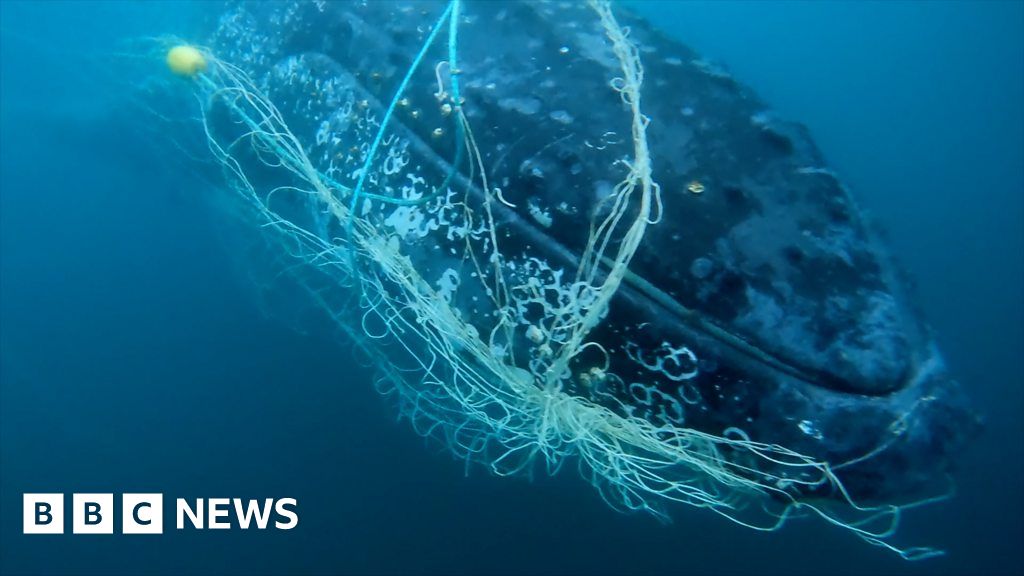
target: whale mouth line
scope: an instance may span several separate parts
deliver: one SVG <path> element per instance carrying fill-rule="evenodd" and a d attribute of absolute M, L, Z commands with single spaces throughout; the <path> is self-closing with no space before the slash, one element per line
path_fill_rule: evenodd
<path fill-rule="evenodd" d="M 856 394 L 873 397 L 884 397 L 911 386 L 917 379 L 913 373 L 883 388 L 875 386 L 859 387 L 854 383 L 822 371 L 799 366 L 777 354 L 759 347 L 740 335 L 721 326 L 699 311 L 683 305 L 664 291 L 631 270 L 627 270 L 618 294 L 632 300 L 642 298 L 649 304 L 667 312 L 692 331 L 721 344 L 753 362 L 817 388 L 845 394 Z M 574 267 L 579 263 L 574 252 L 533 223 L 502 204 L 498 203 L 493 207 L 509 224 L 535 241 L 541 242 L 558 257 Z M 437 168 L 447 173 L 452 166 L 411 128 L 403 122 L 395 121 L 392 128 L 407 138 L 411 147 L 420 149 L 424 158 L 433 162 Z M 485 195 L 476 183 L 455 171 L 453 180 L 482 199 Z M 605 272 L 611 267 L 606 257 L 601 263 Z"/>
<path fill-rule="evenodd" d="M 884 397 L 913 386 L 919 379 L 916 374 L 922 369 L 921 364 L 936 354 L 931 353 L 908 368 L 902 377 L 883 385 L 877 382 L 861 383 L 834 375 L 825 370 L 802 366 L 775 352 L 760 347 L 742 335 L 728 329 L 698 310 L 686 306 L 652 283 L 631 270 L 627 270 L 619 294 L 633 300 L 640 298 L 669 314 L 696 334 L 710 339 L 752 362 L 816 388 L 844 394 L 856 394 L 871 397 Z M 535 224 L 501 203 L 497 203 L 493 208 L 510 225 L 533 240 L 543 244 L 555 256 L 574 267 L 578 264 L 577 255 L 568 247 Z M 452 165 L 411 127 L 401 120 L 395 120 L 390 127 L 409 142 L 410 147 L 418 150 L 423 158 L 433 163 L 437 169 L 445 173 L 451 172 Z M 337 68 L 332 72 L 344 74 L 353 85 L 358 87 L 372 104 L 379 104 L 362 83 L 329 56 L 314 52 L 318 56 L 330 60 Z M 486 197 L 478 185 L 456 170 L 453 174 L 453 181 L 480 198 Z M 605 273 L 612 266 L 605 257 L 601 263 Z"/>
<path fill-rule="evenodd" d="M 691 329 L 724 345 L 755 362 L 803 382 L 808 385 L 840 393 L 877 397 L 884 397 L 920 383 L 923 379 L 922 374 L 932 375 L 942 367 L 941 356 L 934 350 L 930 351 L 923 362 L 916 362 L 905 377 L 884 389 L 872 388 L 866 389 L 858 388 L 856 384 L 823 371 L 799 366 L 770 351 L 763 349 L 742 336 L 721 326 L 699 311 L 685 306 L 657 287 L 637 274 L 627 271 L 624 281 L 626 285 L 660 308 L 671 314 Z"/>
<path fill-rule="evenodd" d="M 820 386 L 820 379 L 810 372 L 792 364 L 772 353 L 764 350 L 751 343 L 741 336 L 723 328 L 698 311 L 685 306 L 651 283 L 634 273 L 626 272 L 625 282 L 631 287 L 660 307 L 672 314 L 692 328 L 728 346 L 758 362 L 797 378 L 811 385 Z"/>

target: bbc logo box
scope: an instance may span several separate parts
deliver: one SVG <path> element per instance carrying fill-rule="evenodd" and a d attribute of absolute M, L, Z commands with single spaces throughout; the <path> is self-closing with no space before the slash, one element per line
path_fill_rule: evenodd
<path fill-rule="evenodd" d="M 63 494 L 59 493 L 44 493 L 40 494 L 23 494 L 23 533 L 28 534 L 60 534 L 64 533 Z"/>
<path fill-rule="evenodd" d="M 84 493 L 72 494 L 71 522 L 73 534 L 113 534 L 115 521 L 114 494 Z M 121 501 L 121 533 L 126 534 L 163 534 L 163 494 L 148 493 L 144 494 L 123 494 Z M 63 534 L 65 530 L 64 495 L 60 493 L 23 494 L 23 534 Z"/>

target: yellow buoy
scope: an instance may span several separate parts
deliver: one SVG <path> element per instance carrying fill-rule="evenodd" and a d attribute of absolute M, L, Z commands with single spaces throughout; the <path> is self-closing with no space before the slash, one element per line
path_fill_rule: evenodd
<path fill-rule="evenodd" d="M 202 53 L 193 46 L 185 45 L 180 45 L 174 47 L 168 51 L 166 59 L 167 64 L 171 71 L 179 75 L 192 77 L 206 69 L 206 60 Z"/>

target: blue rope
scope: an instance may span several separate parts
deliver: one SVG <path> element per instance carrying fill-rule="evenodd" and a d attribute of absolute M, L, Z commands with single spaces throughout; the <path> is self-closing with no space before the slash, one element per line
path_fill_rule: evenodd
<path fill-rule="evenodd" d="M 453 12 L 457 12 L 460 0 L 452 0 L 438 20 L 417 55 L 399 86 L 384 116 L 377 134 L 370 148 L 362 170 L 353 193 L 349 208 L 350 213 L 346 225 L 346 233 L 350 248 L 352 240 L 352 228 L 358 203 L 363 194 L 362 190 L 387 126 L 395 110 L 413 75 L 436 38 L 444 23 Z M 451 21 L 449 37 L 449 49 L 450 55 L 454 53 L 454 30 L 457 26 L 457 22 Z M 457 85 L 454 74 L 452 76 L 453 86 Z M 456 158 L 460 157 L 461 144 Z M 440 194 L 439 190 L 435 190 L 433 195 Z M 452 178 L 450 173 L 446 183 Z M 419 199 L 420 203 L 426 199 Z"/>

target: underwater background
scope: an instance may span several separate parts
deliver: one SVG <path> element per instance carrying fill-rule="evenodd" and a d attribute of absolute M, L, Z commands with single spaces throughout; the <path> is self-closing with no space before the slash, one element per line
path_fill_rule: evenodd
<path fill-rule="evenodd" d="M 935 329 L 949 365 L 985 418 L 985 427 L 960 460 L 954 499 L 907 513 L 897 543 L 942 547 L 946 557 L 912 564 L 817 521 L 796 521 L 775 534 L 752 532 L 707 512 L 681 507 L 667 526 L 646 515 L 614 513 L 570 467 L 554 478 L 499 479 L 456 460 L 397 421 L 393 401 L 381 398 L 338 336 L 317 322 L 300 326 L 263 312 L 265 304 L 231 252 L 237 245 L 204 196 L 218 193 L 182 163 L 162 135 L 136 125 L 145 116 L 126 113 L 147 76 L 168 73 L 137 52 L 141 39 L 168 34 L 192 39 L 204 19 L 219 11 L 218 3 L 0 2 L 0 572 L 7 574 L 269 573 L 585 573 L 618 574 L 1020 573 L 1024 566 L 1024 473 L 1024 45 L 1024 4 L 1017 2 L 688 3 L 628 2 L 673 36 L 726 67 L 785 117 L 806 123 L 829 162 L 882 229 L 892 250 L 916 280 L 917 300 Z M 167 523 L 173 497 L 297 497 L 300 521 L 295 531 L 167 531 L 161 536 L 22 536 L 21 495 L 26 492 L 163 492 Z"/>

